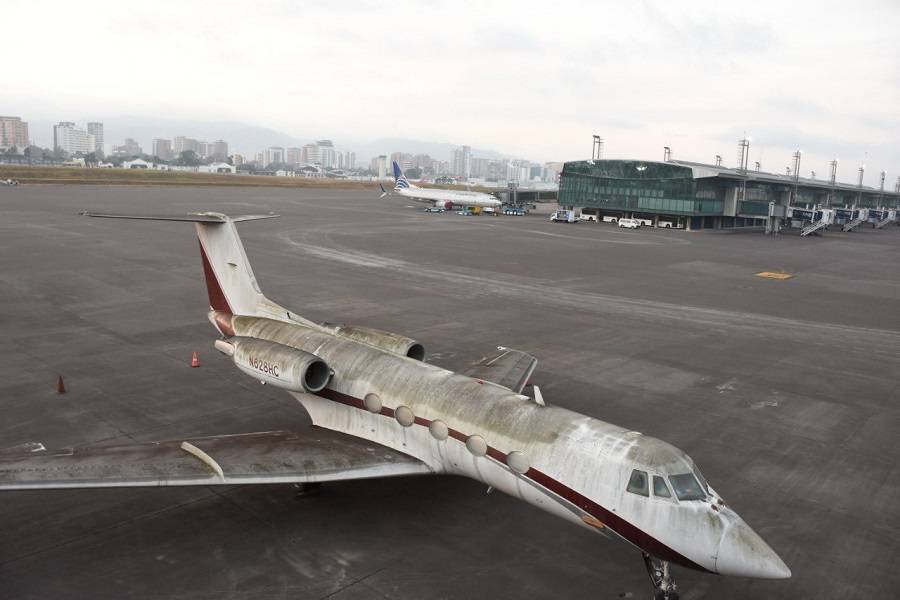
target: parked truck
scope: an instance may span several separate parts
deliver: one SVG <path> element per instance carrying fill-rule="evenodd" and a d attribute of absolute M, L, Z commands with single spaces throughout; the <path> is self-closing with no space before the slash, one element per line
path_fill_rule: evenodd
<path fill-rule="evenodd" d="M 575 212 L 570 210 L 558 210 L 553 212 L 550 219 L 552 222 L 556 222 L 577 223 Z"/>

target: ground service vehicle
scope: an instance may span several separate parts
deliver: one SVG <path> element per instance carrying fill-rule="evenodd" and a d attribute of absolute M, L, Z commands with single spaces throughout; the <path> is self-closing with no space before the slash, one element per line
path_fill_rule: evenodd
<path fill-rule="evenodd" d="M 619 218 L 618 221 L 618 227 L 623 228 L 635 229 L 641 226 L 640 220 L 631 218 Z"/>
<path fill-rule="evenodd" d="M 559 210 L 552 213 L 550 221 L 555 222 L 559 222 L 576 223 L 574 211 L 564 210 Z"/>

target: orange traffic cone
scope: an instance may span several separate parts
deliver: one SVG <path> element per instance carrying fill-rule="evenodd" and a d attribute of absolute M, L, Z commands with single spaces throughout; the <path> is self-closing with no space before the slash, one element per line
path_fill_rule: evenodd
<path fill-rule="evenodd" d="M 191 362 L 191 368 L 196 368 L 200 366 L 199 358 L 198 357 L 197 352 L 193 352 Z"/>
<path fill-rule="evenodd" d="M 67 391 L 64 384 L 63 378 L 60 374 L 58 377 L 57 387 L 57 391 L 59 394 L 63 394 L 67 392 Z"/>

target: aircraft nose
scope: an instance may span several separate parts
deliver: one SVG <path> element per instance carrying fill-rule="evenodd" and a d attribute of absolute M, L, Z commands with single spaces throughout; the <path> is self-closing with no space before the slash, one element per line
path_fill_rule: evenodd
<path fill-rule="evenodd" d="M 765 541 L 742 520 L 738 517 L 724 532 L 720 544 L 716 564 L 716 571 L 720 574 L 725 575 L 769 579 L 783 579 L 790 578 L 792 574 L 790 569 Z"/>

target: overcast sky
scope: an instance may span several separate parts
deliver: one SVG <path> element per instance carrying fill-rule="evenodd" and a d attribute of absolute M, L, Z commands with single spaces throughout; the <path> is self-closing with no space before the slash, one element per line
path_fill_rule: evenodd
<path fill-rule="evenodd" d="M 151 0 L 147 2 L 2 0 L 4 56 L 0 70 L 0 113 L 55 120 L 136 115 L 239 121 L 273 128 L 303 138 L 364 139 L 401 137 L 472 145 L 541 161 L 589 157 L 593 132 L 606 138 L 606 157 L 661 158 L 663 145 L 671 145 L 676 158 L 711 162 L 718 152 L 729 166 L 736 163 L 737 141 L 745 132 L 752 138 L 751 157 L 768 170 L 783 171 L 794 148 L 804 149 L 803 174 L 814 168 L 823 177 L 831 157 L 841 159 L 841 179 L 853 180 L 858 166 L 865 161 L 870 184 L 884 168 L 891 188 L 900 172 L 900 1 L 802 2 L 607 2 L 476 2 L 230 1 Z"/>

